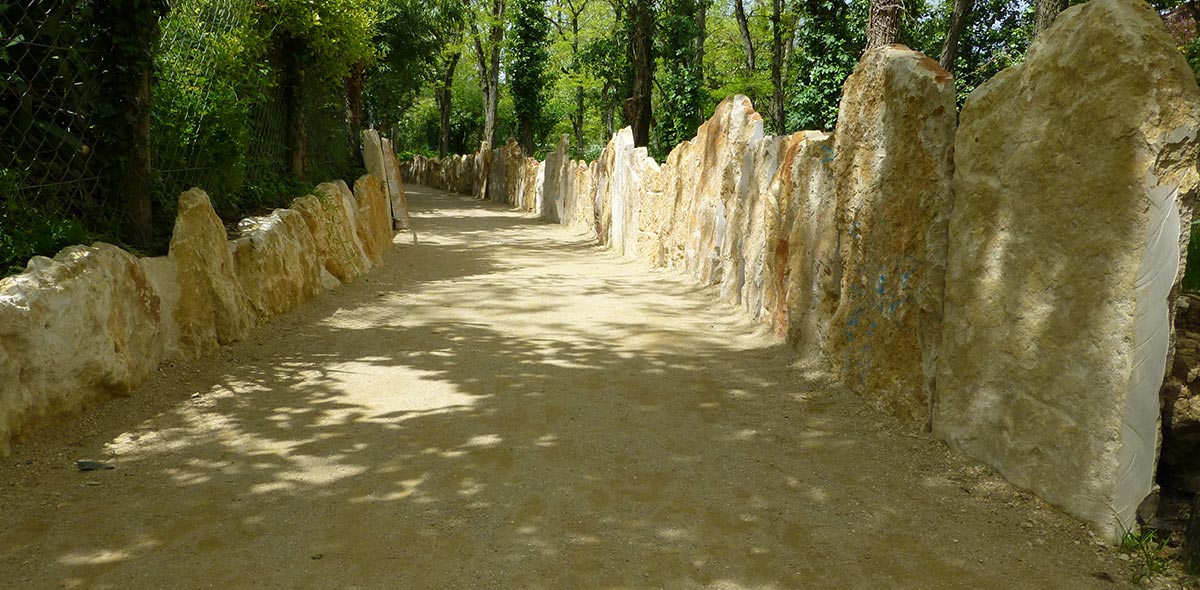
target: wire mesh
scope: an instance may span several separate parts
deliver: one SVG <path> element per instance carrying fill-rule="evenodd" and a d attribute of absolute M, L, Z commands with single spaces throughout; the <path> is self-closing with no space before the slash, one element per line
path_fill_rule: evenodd
<path fill-rule="evenodd" d="M 351 132 L 344 86 L 310 82 L 300 89 L 286 89 L 281 62 L 284 57 L 261 22 L 266 5 L 259 0 L 172 0 L 169 12 L 160 20 L 161 38 L 155 49 L 150 152 L 155 220 L 161 234 L 168 234 L 179 193 L 196 185 L 207 190 L 222 216 L 238 216 L 259 208 L 283 205 L 303 185 L 292 174 L 288 127 L 302 124 L 308 139 L 306 154 L 307 178 L 318 181 L 340 178 L 351 180 L 360 172 L 355 134 Z M 32 0 L 21 2 L 0 1 L 0 274 L 13 270 L 32 254 L 51 254 L 60 247 L 97 237 L 116 239 L 122 203 L 105 203 L 116 191 L 103 189 L 102 168 L 111 155 L 97 156 L 93 151 L 106 131 L 96 111 L 106 90 L 101 82 L 102 65 L 91 45 L 98 38 L 95 26 L 87 20 L 95 0 Z M 292 90 L 302 99 L 301 120 L 288 120 L 287 100 Z"/>
<path fill-rule="evenodd" d="M 91 73 L 86 40 L 92 37 L 90 25 L 76 8 L 81 2 L 35 2 L 25 5 L 0 3 L 0 202 L 0 252 L 15 251 L 23 257 L 40 252 L 44 241 L 53 241 L 54 235 L 81 234 L 69 219 L 89 214 L 96 204 L 99 176 L 91 162 L 97 133 L 89 107 L 95 86 L 87 82 Z M 0 256 L 0 272 L 13 262 Z"/>

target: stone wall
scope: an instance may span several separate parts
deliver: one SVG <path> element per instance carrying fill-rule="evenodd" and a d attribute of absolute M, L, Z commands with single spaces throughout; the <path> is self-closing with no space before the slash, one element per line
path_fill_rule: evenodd
<path fill-rule="evenodd" d="M 482 195 L 594 233 L 599 243 L 626 257 L 687 273 L 787 339 L 804 359 L 822 359 L 863 400 L 912 427 L 926 430 L 1114 538 L 1133 526 L 1136 508 L 1154 483 L 1160 423 L 1159 391 L 1169 403 L 1168 441 L 1194 441 L 1193 383 L 1199 370 L 1176 363 L 1174 380 L 1163 387 L 1172 347 L 1174 304 L 1196 189 L 1200 88 L 1153 10 L 1138 0 L 1095 0 L 1068 10 L 1034 43 L 1024 64 L 1004 71 L 970 95 L 957 128 L 953 78 L 928 57 L 897 45 L 868 52 L 845 84 L 835 134 L 807 131 L 781 137 L 763 137 L 762 119 L 742 95 L 723 101 L 693 139 L 677 146 L 661 165 L 634 146 L 629 128 L 615 134 L 595 163 L 571 163 L 565 137 L 541 167 L 507 147 L 504 174 Z M 406 179 L 460 192 L 477 156 L 412 161 L 405 168 Z M 1195 456 L 1187 449 L 1165 449 L 1163 464 L 1189 486 L 1193 472 L 1178 465 Z M 1183 338 L 1179 347 L 1189 354 L 1195 342 Z"/>
<path fill-rule="evenodd" d="M 103 243 L 65 248 L 53 258 L 34 257 L 25 272 L 0 280 L 0 455 L 8 452 L 10 440 L 48 417 L 77 410 L 111 396 L 132 393 L 164 359 L 200 357 L 247 336 L 256 324 L 292 309 L 326 289 L 331 289 L 370 270 L 391 244 L 393 222 L 407 224 L 407 213 L 397 169 L 396 177 L 365 175 L 352 191 L 341 181 L 317 186 L 316 194 L 295 199 L 290 208 L 242 221 L 232 241 L 204 191 L 196 188 L 182 193 L 168 255 L 154 258 L 137 257 L 117 247 Z M 405 207 L 398 215 L 393 204 Z M 383 176 L 387 169 L 373 166 Z"/>

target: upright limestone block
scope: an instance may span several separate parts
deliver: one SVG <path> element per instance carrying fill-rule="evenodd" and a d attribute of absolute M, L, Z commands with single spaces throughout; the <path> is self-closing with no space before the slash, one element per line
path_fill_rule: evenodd
<path fill-rule="evenodd" d="M 187 356 L 195 357 L 214 350 L 218 345 L 245 339 L 254 323 L 254 316 L 239 280 L 224 226 L 216 214 L 206 193 L 196 187 L 180 195 L 177 216 L 169 249 L 169 257 L 176 266 L 181 294 L 176 317 L 179 326 L 180 350 Z"/>
<path fill-rule="evenodd" d="M 571 199 L 573 190 L 573 170 L 569 154 L 568 135 L 562 135 L 555 151 L 549 154 L 544 162 L 545 170 L 544 188 L 541 199 L 537 205 L 537 213 L 542 220 L 554 223 L 562 223 L 565 218 L 565 203 Z"/>
<path fill-rule="evenodd" d="M 37 419 L 79 409 L 89 402 L 116 394 L 127 394 L 140 385 L 174 344 L 167 341 L 162 326 L 170 314 L 138 258 L 112 245 L 98 243 L 92 246 L 70 246 L 52 258 L 36 257 L 30 261 L 26 272 L 0 280 L 0 455 L 6 454 L 10 438 Z"/>
<path fill-rule="evenodd" d="M 594 233 L 595 223 L 595 210 L 593 197 L 591 167 L 585 162 L 581 160 L 575 162 L 575 185 L 574 198 L 571 204 L 571 216 L 568 222 L 573 226 Z"/>
<path fill-rule="evenodd" d="M 363 157 L 367 172 L 377 178 L 389 196 L 394 194 L 394 189 L 389 179 L 384 144 L 385 140 L 381 139 L 376 130 L 372 129 L 363 130 Z M 388 202 L 389 217 L 391 217 L 390 198 Z"/>
<path fill-rule="evenodd" d="M 322 287 L 321 274 L 323 270 L 314 237 L 300 212 L 290 209 L 278 209 L 269 215 L 244 219 L 239 225 L 240 237 L 233 242 L 233 252 L 239 278 L 249 303 L 261 320 L 290 311 L 319 293 Z"/>
<path fill-rule="evenodd" d="M 739 95 L 724 100 L 716 108 L 712 117 L 700 126 L 695 139 L 679 144 L 666 159 L 671 175 L 664 183 L 668 205 L 671 209 L 667 216 L 669 220 L 662 228 L 663 257 L 667 266 L 685 271 L 703 284 L 717 284 L 723 280 L 722 265 L 732 253 L 725 241 L 729 213 L 736 203 L 744 158 L 748 144 L 762 136 L 762 120 L 747 97 Z"/>
<path fill-rule="evenodd" d="M 357 234 L 357 225 L 355 221 L 353 197 L 343 181 L 324 183 L 316 187 L 316 194 L 299 198 L 293 202 L 292 209 L 300 213 L 313 236 L 317 257 L 325 270 L 341 282 L 347 282 L 368 271 L 371 265 L 365 254 L 363 245 Z"/>
<path fill-rule="evenodd" d="M 1158 15 L 1141 0 L 1097 0 L 1065 10 L 1031 47 L 1025 63 L 1004 71 L 972 93 L 963 109 L 955 157 L 955 204 L 950 222 L 950 256 L 947 276 L 945 325 L 937 383 L 934 430 L 941 439 L 996 468 L 1003 476 L 1116 537 L 1133 524 L 1136 508 L 1150 490 L 1154 476 L 1159 404 L 1171 333 L 1170 299 L 1179 279 L 1197 182 L 1197 131 L 1200 124 L 1200 89 Z"/>
<path fill-rule="evenodd" d="M 387 183 L 394 229 L 407 229 L 410 225 L 410 218 L 407 200 L 400 171 L 400 165 L 391 141 L 385 138 L 381 140 L 383 155 L 383 162 Z"/>
<path fill-rule="evenodd" d="M 392 223 L 383 186 L 374 175 L 368 174 L 355 181 L 354 196 L 357 203 L 357 232 L 367 257 L 373 264 L 379 264 L 383 255 L 392 244 Z"/>
<path fill-rule="evenodd" d="M 623 256 L 633 257 L 636 253 L 637 215 L 639 204 L 641 161 L 642 157 L 637 154 L 630 126 L 620 130 L 614 138 L 613 164 L 610 190 L 611 208 L 608 216 L 610 221 L 608 236 L 608 243 L 612 249 Z"/>
<path fill-rule="evenodd" d="M 868 52 L 844 85 L 833 149 L 832 167 L 836 182 L 842 272 L 839 303 L 830 335 L 830 360 L 841 372 L 847 385 L 875 407 L 919 428 L 928 425 L 941 322 L 946 250 L 946 225 L 951 203 L 952 159 L 956 113 L 953 78 L 933 60 L 904 46 L 893 45 Z"/>
<path fill-rule="evenodd" d="M 600 245 L 608 245 L 610 241 L 612 220 L 612 189 L 616 163 L 615 159 L 618 141 L 623 141 L 620 132 L 614 134 L 598 158 L 592 165 L 593 170 L 592 199 L 595 212 L 596 235 Z"/>
<path fill-rule="evenodd" d="M 783 136 L 753 138 L 748 145 L 744 155 L 737 191 L 729 211 L 729 220 L 723 247 L 721 293 L 723 298 L 731 303 L 740 304 L 752 319 L 761 320 L 764 306 L 764 284 L 769 242 L 776 241 L 768 236 L 777 233 L 779 222 L 779 189 L 776 177 L 779 168 L 781 148 L 790 138 Z"/>
<path fill-rule="evenodd" d="M 786 332 L 788 341 L 804 360 L 823 357 L 839 301 L 842 270 L 837 223 L 836 191 L 832 172 L 833 142 L 831 135 L 814 131 L 805 131 L 801 142 L 792 141 L 781 164 L 779 177 L 782 230 L 787 231 L 787 239 L 768 246 L 773 252 L 768 258 L 768 285 L 783 284 L 783 301 L 772 303 L 775 297 L 767 296 L 768 307 L 773 305 L 776 331 Z"/>

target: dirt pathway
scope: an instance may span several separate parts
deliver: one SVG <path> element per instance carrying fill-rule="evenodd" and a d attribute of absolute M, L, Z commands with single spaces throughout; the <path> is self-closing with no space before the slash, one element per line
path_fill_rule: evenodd
<path fill-rule="evenodd" d="M 219 357 L 169 367 L 136 394 L 41 430 L 0 463 L 0 588 L 179 589 L 189 588 L 534 589 L 1073 589 L 1125 587 L 1131 571 L 1113 552 L 1099 548 L 1080 526 L 948 453 L 939 442 L 902 433 L 816 372 L 789 366 L 789 352 L 688 281 L 617 259 L 576 232 L 462 197 L 410 186 L 419 244 L 404 235 L 378 270 L 257 330 L 252 340 L 227 348 Z M 115 470 L 80 474 L 70 462 L 82 458 L 109 460 Z"/>

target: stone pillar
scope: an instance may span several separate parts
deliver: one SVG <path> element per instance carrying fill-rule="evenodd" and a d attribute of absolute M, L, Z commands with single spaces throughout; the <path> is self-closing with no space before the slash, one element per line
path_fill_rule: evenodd
<path fill-rule="evenodd" d="M 952 159 L 955 122 L 955 94 L 953 78 L 932 59 L 898 44 L 870 50 L 844 85 L 830 162 L 836 182 L 837 222 L 842 273 L 838 306 L 829 334 L 828 353 L 833 366 L 841 372 L 847 385 L 873 406 L 913 426 L 928 427 L 941 321 L 946 251 L 946 224 L 951 202 Z"/>
<path fill-rule="evenodd" d="M 1141 0 L 1094 0 L 1068 9 L 1033 44 L 1024 63 L 1004 71 L 974 91 L 963 108 L 955 156 L 955 205 L 951 215 L 944 330 L 937 379 L 934 432 L 954 447 L 994 467 L 1009 480 L 1093 524 L 1114 540 L 1134 525 L 1135 509 L 1152 488 L 1159 423 L 1159 393 L 1168 361 L 1172 328 L 1171 306 L 1181 272 L 1197 179 L 1197 133 L 1200 128 L 1200 88 L 1158 15 Z"/>

